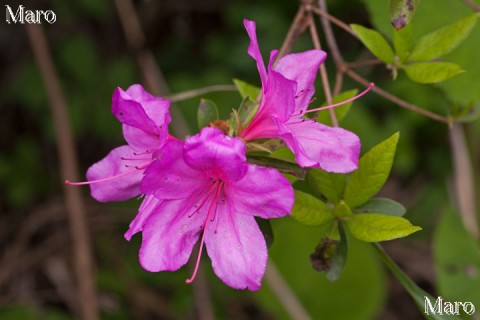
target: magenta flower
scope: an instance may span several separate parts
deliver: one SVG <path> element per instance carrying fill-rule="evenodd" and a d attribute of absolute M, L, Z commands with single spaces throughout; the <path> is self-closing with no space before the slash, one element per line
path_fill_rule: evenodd
<path fill-rule="evenodd" d="M 355 170 L 358 166 L 358 161 L 360 150 L 360 140 L 355 134 L 344 129 L 336 127 L 330 127 L 311 119 L 303 118 L 305 113 L 319 110 L 307 110 L 314 91 L 314 81 L 320 65 L 326 59 L 326 52 L 319 50 L 312 50 L 287 55 L 281 58 L 276 65 L 272 66 L 278 52 L 274 50 L 271 54 L 267 73 L 261 54 L 256 36 L 256 26 L 254 21 L 244 20 L 244 24 L 250 38 L 250 44 L 248 50 L 249 55 L 256 61 L 262 84 L 261 100 L 258 112 L 252 121 L 239 135 L 246 141 L 264 138 L 277 138 L 282 139 L 295 155 L 297 163 L 303 167 L 318 167 L 329 172 L 346 173 Z"/>
<path fill-rule="evenodd" d="M 68 184 L 77 185 L 90 184 L 92 197 L 99 201 L 123 201 L 140 194 L 140 186 L 144 169 L 152 162 L 169 138 L 168 131 L 168 125 L 171 120 L 169 113 L 170 101 L 150 95 L 141 85 L 136 84 L 131 86 L 125 91 L 120 88 L 116 89 L 112 97 L 112 112 L 123 125 L 123 136 L 128 144 L 114 149 L 104 158 L 90 167 L 87 172 L 87 182 L 76 182 L 64 181 Z"/>
<path fill-rule="evenodd" d="M 204 242 L 216 276 L 232 288 L 256 290 L 260 288 L 267 261 L 267 249 L 265 240 L 254 218 L 256 216 L 263 218 L 275 218 L 284 216 L 290 213 L 294 200 L 293 190 L 288 180 L 275 169 L 256 166 L 246 162 L 245 145 L 240 139 L 223 135 L 218 129 L 207 127 L 198 134 L 183 141 L 172 141 L 165 145 L 162 155 L 146 169 L 141 189 L 147 196 L 137 217 L 126 234 L 127 239 L 142 229 L 142 243 L 139 255 L 141 265 L 147 270 L 154 272 L 167 270 L 174 271 L 186 264 L 201 233 L 200 249 L 194 273 L 187 283 L 192 282 L 197 272 Z"/>

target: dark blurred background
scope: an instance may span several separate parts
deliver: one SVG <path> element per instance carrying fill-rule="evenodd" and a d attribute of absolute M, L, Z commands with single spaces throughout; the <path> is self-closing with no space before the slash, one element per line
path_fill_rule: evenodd
<path fill-rule="evenodd" d="M 15 8 L 22 3 L 27 9 L 53 10 L 58 18 L 54 24 L 42 24 L 66 101 L 82 178 L 88 166 L 104 157 L 111 149 L 124 143 L 120 125 L 110 112 L 112 93 L 117 86 L 124 88 L 145 80 L 138 58 L 141 51 L 151 53 L 168 86 L 154 89 L 166 94 L 218 84 L 231 84 L 234 77 L 258 85 L 259 80 L 255 65 L 246 52 L 249 41 L 241 19 L 246 18 L 257 21 L 258 37 L 265 60 L 269 51 L 281 46 L 298 7 L 298 2 L 221 0 L 133 1 L 145 35 L 146 42 L 136 47 L 127 41 L 114 0 L 28 1 L 2 1 L 2 11 L 7 4 Z M 23 25 L 8 25 L 1 15 L 0 23 L 0 319 L 68 319 L 80 313 L 72 257 L 72 241 L 62 191 L 64 177 L 60 172 L 54 126 L 43 82 Z M 343 125 L 361 136 L 364 152 L 398 130 L 402 132 L 392 176 L 381 194 L 403 203 L 408 209 L 407 217 L 414 223 L 423 227 L 424 231 L 409 238 L 386 244 L 387 250 L 420 286 L 434 294 L 437 289 L 431 246 L 436 224 L 440 214 L 452 205 L 449 189 L 452 174 L 451 155 L 446 126 L 400 108 L 371 93 L 355 104 Z M 339 281 L 331 283 L 311 268 L 308 257 L 320 239 L 318 232 L 287 218 L 273 222 L 275 240 L 270 252 L 272 260 L 307 311 L 316 319 L 414 319 L 422 317 L 401 287 L 383 268 L 369 246 L 352 241 L 346 270 Z M 129 244 L 122 236 L 138 210 L 139 199 L 123 203 L 101 204 L 90 198 L 88 187 L 82 187 L 88 218 L 88 225 L 94 259 L 98 300 L 102 319 L 171 319 L 198 318 L 193 287 L 184 283 L 190 272 L 186 267 L 174 273 L 149 273 L 140 267 L 137 257 L 141 236 L 135 236 Z M 289 315 L 268 283 L 257 293 L 235 291 L 224 285 L 214 276 L 209 262 L 205 260 L 202 266 L 208 287 L 202 294 L 219 319 L 289 319 Z M 428 86 L 414 84 L 402 74 L 394 83 L 386 67 L 362 68 L 362 75 L 406 100 L 443 115 L 449 114 L 451 106 L 478 102 L 479 85 L 458 94 L 461 85 L 452 84 L 456 91 L 449 91 L 450 85 Z M 384 2 L 339 0 L 330 2 L 330 12 L 343 21 L 378 28 L 391 38 Z M 462 1 L 423 1 L 415 20 L 418 36 L 462 17 L 471 11 Z M 475 75 L 480 74 L 480 67 L 471 63 L 480 49 L 478 25 L 469 41 L 448 57 Z M 362 45 L 348 34 L 335 28 L 339 45 L 345 58 L 352 61 L 371 57 Z M 189 132 L 196 132 L 196 110 L 200 96 L 171 105 L 187 123 Z M 215 100 L 223 118 L 242 101 L 237 92 L 220 92 L 201 96 Z M 480 127 L 477 120 L 465 128 L 477 174 L 479 150 L 478 138 Z M 293 50 L 298 51 L 313 47 L 308 37 L 302 37 Z M 344 89 L 361 88 L 356 82 L 346 79 Z M 333 62 L 326 62 L 332 81 L 334 74 Z M 319 83 L 316 96 L 319 101 L 324 101 Z M 186 133 L 184 127 L 176 131 Z"/>

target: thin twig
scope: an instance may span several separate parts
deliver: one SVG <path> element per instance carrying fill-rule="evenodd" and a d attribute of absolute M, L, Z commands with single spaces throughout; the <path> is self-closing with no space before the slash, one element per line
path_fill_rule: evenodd
<path fill-rule="evenodd" d="M 310 315 L 307 312 L 282 276 L 273 262 L 270 260 L 268 260 L 265 276 L 265 280 L 274 293 L 278 298 L 286 310 L 290 315 L 290 319 L 302 320 L 306 320 L 311 319 Z"/>
<path fill-rule="evenodd" d="M 459 123 L 453 123 L 449 133 L 451 145 L 454 169 L 454 186 L 456 203 L 461 215 L 465 228 L 474 236 L 478 238 L 479 236 L 479 228 L 476 213 L 477 215 L 476 204 L 474 175 L 469 153 L 462 125 Z"/>
<path fill-rule="evenodd" d="M 45 86 L 54 123 L 60 163 L 62 180 L 66 177 L 72 180 L 78 180 L 78 170 L 77 159 L 67 113 L 66 101 L 64 97 L 48 46 L 46 37 L 40 25 L 30 24 L 25 24 L 26 31 Z M 90 246 L 90 241 L 86 218 L 86 212 L 81 194 L 81 189 L 64 185 L 64 191 L 70 227 L 72 233 L 74 262 L 76 274 L 76 280 L 79 287 L 79 302 L 83 319 L 98 319 L 98 309 L 94 281 L 93 263 Z"/>
<path fill-rule="evenodd" d="M 463 0 L 463 2 L 473 10 L 479 12 L 480 12 L 480 5 L 476 4 L 474 1 L 470 0 Z"/>
<path fill-rule="evenodd" d="M 319 69 L 320 73 L 327 105 L 331 105 L 333 103 L 331 89 L 328 77 L 326 68 L 324 63 L 321 63 Z M 316 28 L 313 16 L 310 12 L 308 12 L 309 20 L 309 27 L 310 33 L 312 40 L 315 49 L 321 50 L 321 46 L 319 37 Z M 335 111 L 332 107 L 329 111 L 330 118 L 334 127 L 338 127 L 338 120 Z"/>
<path fill-rule="evenodd" d="M 448 124 L 452 123 L 450 119 L 442 116 L 421 108 L 415 105 L 405 101 L 382 89 L 377 85 L 371 89 L 372 91 L 401 107 L 405 108 L 437 121 Z M 367 87 L 370 83 L 369 81 L 350 69 L 346 69 L 345 72 L 349 77 Z"/>
<path fill-rule="evenodd" d="M 286 54 L 290 52 L 298 39 L 300 35 L 304 33 L 309 24 L 308 18 L 306 17 L 304 7 L 300 6 L 291 25 L 289 30 L 281 47 L 273 64 L 275 66 L 278 60 Z"/>
<path fill-rule="evenodd" d="M 351 34 L 355 37 L 357 37 L 356 35 L 351 28 L 347 24 L 335 17 L 331 15 L 326 11 L 322 8 L 324 6 L 320 6 L 320 8 L 315 7 L 311 6 L 310 10 L 322 17 L 333 23 L 344 30 Z"/>
<path fill-rule="evenodd" d="M 172 101 L 179 101 L 186 100 L 192 98 L 209 93 L 215 92 L 226 91 L 237 91 L 237 90 L 236 86 L 232 85 L 211 85 L 213 86 L 209 86 L 202 88 L 182 92 L 166 96 L 164 97 Z"/>
<path fill-rule="evenodd" d="M 383 64 L 385 63 L 377 59 L 369 59 L 367 60 L 358 61 L 352 62 L 347 62 L 346 65 L 347 67 L 352 68 L 360 68 L 378 65 Z"/>
<path fill-rule="evenodd" d="M 336 74 L 334 92 L 333 90 L 333 95 L 336 96 L 340 94 L 341 89 L 343 85 L 343 81 L 344 73 L 337 70 Z"/>
<path fill-rule="evenodd" d="M 135 8 L 131 0 L 115 0 L 115 4 L 128 44 L 136 54 L 136 60 L 142 75 L 145 85 L 150 92 L 157 96 L 162 96 L 167 95 L 170 91 L 166 81 L 151 52 L 145 49 L 146 40 L 141 25 L 140 21 Z M 179 110 L 171 107 L 170 112 L 172 122 L 176 125 L 171 127 L 171 131 L 176 135 L 182 137 L 189 134 L 188 124 Z"/>

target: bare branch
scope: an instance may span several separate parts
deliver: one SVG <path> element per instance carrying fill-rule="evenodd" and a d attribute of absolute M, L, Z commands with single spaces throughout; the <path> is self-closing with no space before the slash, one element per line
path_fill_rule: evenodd
<path fill-rule="evenodd" d="M 178 93 L 167 96 L 164 97 L 172 101 L 180 101 L 203 95 L 208 93 L 224 91 L 237 91 L 237 88 L 233 85 L 214 85 L 206 87 L 192 90 L 191 90 Z"/>
<path fill-rule="evenodd" d="M 474 1 L 470 0 L 463 0 L 463 2 L 473 10 L 479 12 L 480 12 L 480 5 L 476 4 Z"/>

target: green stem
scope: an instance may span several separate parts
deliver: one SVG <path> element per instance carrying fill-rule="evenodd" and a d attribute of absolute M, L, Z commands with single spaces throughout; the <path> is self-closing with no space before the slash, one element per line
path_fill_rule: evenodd
<path fill-rule="evenodd" d="M 458 320 L 462 318 L 454 316 L 448 315 L 425 315 L 425 298 L 428 298 L 433 304 L 437 300 L 428 293 L 419 287 L 417 285 L 396 263 L 392 260 L 378 243 L 373 243 L 373 246 L 376 250 L 385 264 L 392 273 L 402 285 L 410 295 L 416 304 L 422 314 L 428 319 L 437 319 L 441 320 L 456 319 Z"/>

